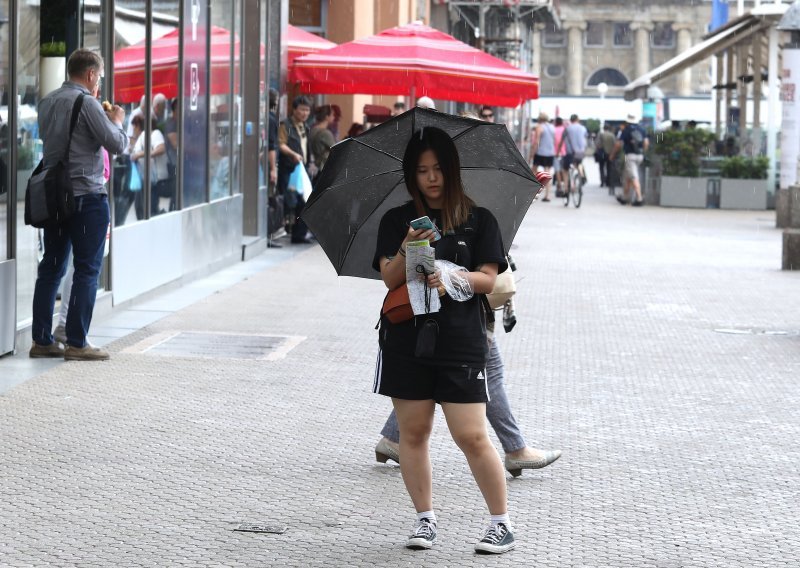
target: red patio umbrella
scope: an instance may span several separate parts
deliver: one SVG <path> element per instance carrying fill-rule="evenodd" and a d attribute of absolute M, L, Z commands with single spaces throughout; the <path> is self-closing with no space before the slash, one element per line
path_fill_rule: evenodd
<path fill-rule="evenodd" d="M 116 51 L 114 57 L 114 101 L 123 103 L 139 101 L 144 94 L 145 68 L 145 41 Z M 179 29 L 175 29 L 152 42 L 152 93 L 163 93 L 168 99 L 178 96 Z M 231 37 L 234 42 L 235 73 L 238 78 L 239 37 L 224 28 L 213 26 L 211 30 L 211 94 L 223 94 L 236 91 L 230 79 Z M 261 49 L 263 56 L 264 48 L 262 44 Z"/>
<path fill-rule="evenodd" d="M 288 25 L 287 32 L 288 60 L 288 68 L 291 74 L 293 65 L 293 61 L 298 57 L 336 47 L 336 44 L 316 35 L 291 25 Z"/>
<path fill-rule="evenodd" d="M 416 97 L 427 96 L 432 98 L 498 106 L 515 107 L 526 100 L 538 98 L 539 88 L 538 78 L 429 26 L 417 22 L 386 30 L 373 36 L 343 44 L 320 53 L 303 56 L 294 61 L 294 78 L 303 93 L 409 95 L 413 90 Z"/>

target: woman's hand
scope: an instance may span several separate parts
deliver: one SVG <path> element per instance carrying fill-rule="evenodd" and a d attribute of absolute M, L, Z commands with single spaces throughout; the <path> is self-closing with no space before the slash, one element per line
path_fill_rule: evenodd
<path fill-rule="evenodd" d="M 401 244 L 401 249 L 406 253 L 406 247 L 409 242 L 424 240 L 432 240 L 434 235 L 434 231 L 429 229 L 413 229 L 410 225 L 405 238 L 404 239 Z"/>
<path fill-rule="evenodd" d="M 435 271 L 427 276 L 427 281 L 428 287 L 434 289 L 438 289 L 442 284 L 440 277 L 441 274 L 440 271 Z"/>

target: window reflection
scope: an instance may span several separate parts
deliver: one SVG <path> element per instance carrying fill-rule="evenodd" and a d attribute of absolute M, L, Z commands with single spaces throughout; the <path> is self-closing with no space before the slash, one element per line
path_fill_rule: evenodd
<path fill-rule="evenodd" d="M 238 50 L 239 40 L 238 35 L 234 34 L 234 0 L 220 0 L 211 4 L 211 83 L 209 137 L 209 178 L 210 196 L 212 200 L 230 195 L 231 190 L 232 172 L 235 167 L 232 155 L 232 142 L 235 134 L 231 120 L 233 112 L 232 105 L 232 87 L 234 76 L 238 76 L 238 67 L 231 64 L 232 54 Z"/>
<path fill-rule="evenodd" d="M 16 141 L 17 145 L 17 174 L 18 200 L 16 205 L 17 311 L 17 320 L 19 324 L 31 318 L 33 293 L 38 264 L 42 251 L 42 240 L 41 231 L 24 225 L 24 191 L 34 166 L 42 157 L 42 143 L 38 136 L 38 103 L 40 99 L 40 85 L 46 90 L 48 86 L 56 82 L 59 87 L 64 78 L 65 58 L 61 57 L 61 70 L 59 75 L 58 57 L 47 58 L 55 61 L 48 62 L 45 77 L 40 72 L 40 6 L 21 1 L 18 5 L 19 15 L 19 50 L 17 54 L 17 98 L 18 104 Z M 8 108 L 6 99 L 4 107 Z"/>
<path fill-rule="evenodd" d="M 0 0 L 0 91 L 2 95 L 2 106 L 0 106 L 0 261 L 6 260 L 9 256 L 7 234 L 9 218 L 9 195 L 8 162 L 10 134 L 7 124 L 8 120 L 8 69 L 10 68 L 8 24 L 6 14 L 8 14 L 8 0 Z"/>

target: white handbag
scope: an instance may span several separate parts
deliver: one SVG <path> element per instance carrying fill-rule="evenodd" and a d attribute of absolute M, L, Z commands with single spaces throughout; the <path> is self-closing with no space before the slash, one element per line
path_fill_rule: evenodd
<path fill-rule="evenodd" d="M 516 292 L 516 285 L 514 276 L 510 267 L 507 270 L 497 276 L 494 288 L 491 293 L 487 294 L 487 298 L 490 306 L 493 310 L 501 309 L 504 305 Z"/>

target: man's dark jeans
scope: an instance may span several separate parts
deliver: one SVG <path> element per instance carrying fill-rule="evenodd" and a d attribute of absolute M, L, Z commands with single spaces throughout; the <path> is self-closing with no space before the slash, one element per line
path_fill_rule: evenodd
<path fill-rule="evenodd" d="M 99 274 L 102 263 L 105 240 L 110 217 L 107 195 L 91 194 L 76 197 L 76 210 L 72 217 L 65 223 L 57 227 L 44 229 L 44 256 L 38 267 L 38 275 L 34 291 L 32 336 L 34 341 L 42 346 L 53 343 L 52 324 L 56 294 L 66 270 L 70 249 L 73 253 L 75 269 L 71 297 L 61 301 L 70 301 L 66 325 L 67 344 L 77 347 L 85 347 L 95 301 Z"/>

